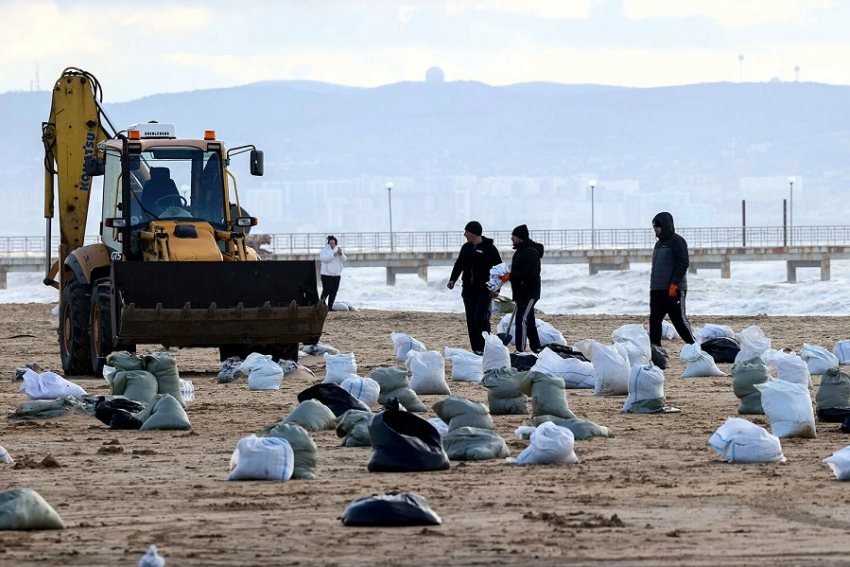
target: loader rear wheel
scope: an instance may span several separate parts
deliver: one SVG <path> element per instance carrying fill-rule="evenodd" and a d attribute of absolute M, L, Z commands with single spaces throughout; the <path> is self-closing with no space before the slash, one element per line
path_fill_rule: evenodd
<path fill-rule="evenodd" d="M 106 356 L 113 351 L 113 335 L 111 317 L 111 283 L 102 280 L 95 283 L 92 291 L 90 304 L 91 348 L 91 363 L 93 372 L 97 376 L 102 376 Z"/>
<path fill-rule="evenodd" d="M 72 279 L 64 285 L 60 297 L 60 316 L 58 329 L 61 359 L 63 371 L 66 376 L 85 375 L 91 373 L 90 330 L 90 321 L 89 317 L 91 290 L 90 286 Z"/>

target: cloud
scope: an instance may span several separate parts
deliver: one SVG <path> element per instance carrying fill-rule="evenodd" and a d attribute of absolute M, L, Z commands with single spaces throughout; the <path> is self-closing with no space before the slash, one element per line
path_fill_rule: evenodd
<path fill-rule="evenodd" d="M 468 10 L 483 13 L 500 13 L 529 15 L 545 19 L 584 19 L 589 17 L 591 3 L 598 0 L 448 0 L 445 5 L 445 12 L 450 15 L 455 15 Z"/>
<path fill-rule="evenodd" d="M 833 0 L 655 0 L 622 0 L 625 16 L 632 20 L 640 20 L 652 18 L 678 18 L 698 17 L 712 19 L 724 28 L 742 29 L 766 24 L 782 22 L 795 23 L 811 23 L 814 17 L 812 13 L 830 8 L 834 4 Z"/>
<path fill-rule="evenodd" d="M 407 5 L 404 5 L 399 9 L 398 14 L 398 18 L 401 22 L 406 23 L 411 19 L 416 12 L 420 11 L 421 8 Z"/>

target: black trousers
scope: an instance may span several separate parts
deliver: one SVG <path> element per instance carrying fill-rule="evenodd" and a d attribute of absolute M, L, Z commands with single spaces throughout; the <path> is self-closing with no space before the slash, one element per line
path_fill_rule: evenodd
<path fill-rule="evenodd" d="M 534 314 L 534 305 L 537 299 L 528 299 L 515 301 L 517 308 L 517 312 L 515 320 L 515 327 L 514 338 L 517 352 L 524 352 L 527 340 L 530 347 L 533 352 L 539 351 L 541 347 Z"/>
<path fill-rule="evenodd" d="M 327 303 L 329 310 L 332 309 L 340 284 L 341 276 L 337 276 L 321 275 L 322 287 L 321 299 L 325 301 L 327 297 Z"/>
<path fill-rule="evenodd" d="M 481 293 L 462 293 L 471 348 L 474 351 L 479 352 L 483 351 L 485 343 L 482 333 L 484 332 L 491 333 L 491 299 L 489 291 Z"/>
<path fill-rule="evenodd" d="M 662 322 L 665 316 L 669 315 L 672 324 L 684 342 L 692 345 L 695 341 L 691 328 L 686 315 L 686 291 L 678 290 L 676 297 L 670 297 L 667 290 L 650 290 L 650 306 L 649 335 L 651 344 L 660 346 L 662 335 Z"/>

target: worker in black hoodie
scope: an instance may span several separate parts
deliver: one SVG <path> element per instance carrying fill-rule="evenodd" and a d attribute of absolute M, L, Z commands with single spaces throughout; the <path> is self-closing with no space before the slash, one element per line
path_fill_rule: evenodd
<path fill-rule="evenodd" d="M 476 221 L 470 221 L 465 227 L 464 235 L 467 241 L 462 247 L 447 284 L 448 289 L 454 289 L 457 279 L 462 275 L 462 293 L 471 348 L 477 355 L 483 352 L 485 341 L 482 332 L 491 333 L 491 308 L 492 296 L 497 294 L 491 292 L 487 286 L 490 276 L 490 269 L 503 261 L 491 238 L 482 237 L 482 225 Z"/>
<path fill-rule="evenodd" d="M 527 340 L 532 351 L 537 352 L 542 349 L 537 329 L 534 314 L 534 305 L 541 297 L 541 259 L 544 253 L 543 245 L 530 239 L 529 231 L 526 225 L 522 224 L 513 229 L 511 238 L 515 252 L 512 260 L 509 279 L 511 284 L 513 299 L 516 304 L 515 329 L 514 336 L 517 352 L 524 352 Z"/>
<path fill-rule="evenodd" d="M 661 212 L 654 217 L 652 223 L 657 240 L 653 250 L 651 271 L 649 335 L 651 344 L 661 347 L 662 323 L 665 315 L 669 315 L 671 321 L 680 336 L 687 344 L 695 343 L 691 327 L 686 317 L 687 274 L 689 259 L 687 244 L 684 238 L 675 232 L 673 217 L 669 212 Z"/>

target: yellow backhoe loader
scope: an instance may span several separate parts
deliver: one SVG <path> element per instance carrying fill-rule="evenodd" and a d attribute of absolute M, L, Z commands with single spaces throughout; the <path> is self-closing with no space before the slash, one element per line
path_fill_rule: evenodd
<path fill-rule="evenodd" d="M 63 369 L 66 375 L 101 374 L 106 354 L 119 349 L 134 350 L 137 344 L 160 344 L 166 347 L 219 347 L 221 359 L 257 351 L 279 358 L 295 359 L 299 343 L 314 344 L 319 340 L 328 309 L 318 297 L 314 262 L 260 261 L 255 251 L 245 244 L 245 233 L 257 222 L 240 208 L 235 178 L 228 169 L 233 156 L 250 152 L 251 175 L 263 175 L 263 153 L 250 145 L 227 150 L 212 130 L 197 139 L 177 138 L 175 125 L 152 122 L 117 131 L 102 108 L 102 92 L 95 76 L 76 68 L 67 68 L 54 86 L 49 120 L 43 124 L 42 135 L 45 148 L 45 208 L 48 268 L 44 283 L 60 290 L 58 336 Z M 97 177 L 102 177 L 103 205 L 100 226 L 100 243 L 84 245 L 91 192 Z M 51 226 L 58 199 L 60 242 L 57 262 L 51 261 Z"/>

